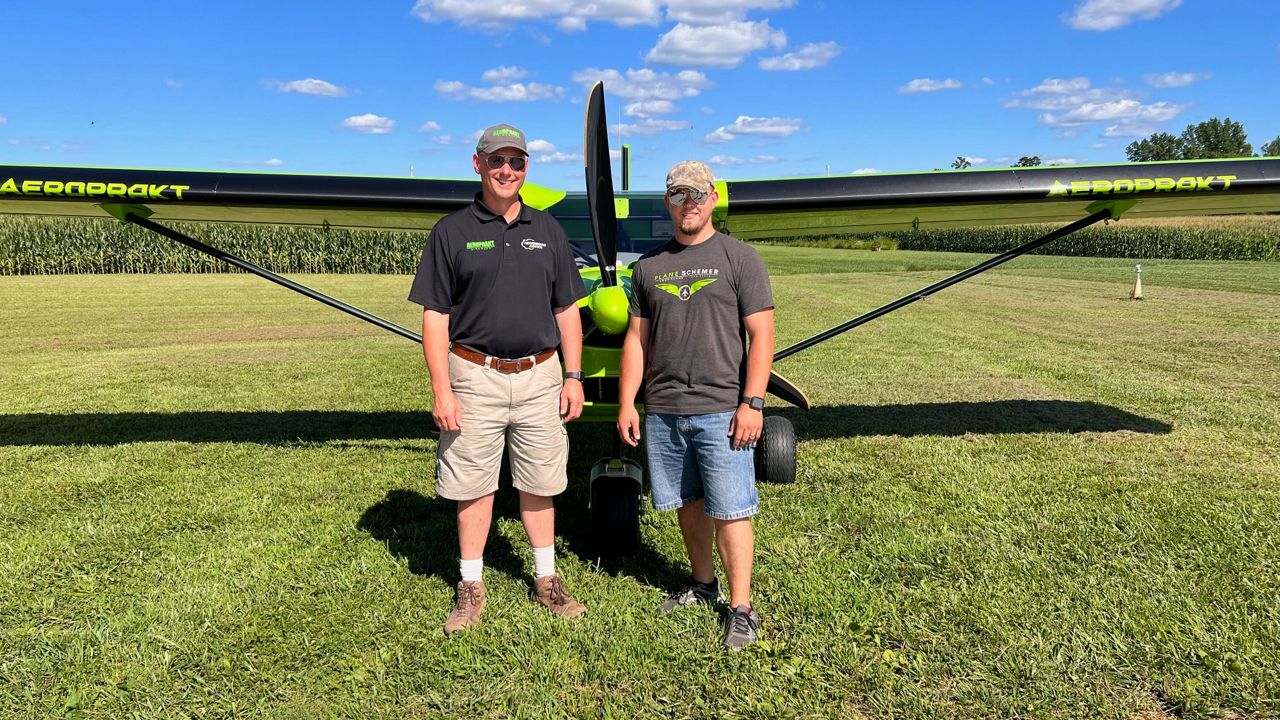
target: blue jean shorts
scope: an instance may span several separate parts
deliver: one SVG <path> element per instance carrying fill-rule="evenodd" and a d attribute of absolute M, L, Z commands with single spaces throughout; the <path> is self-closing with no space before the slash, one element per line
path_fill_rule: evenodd
<path fill-rule="evenodd" d="M 728 432 L 735 411 L 698 415 L 646 413 L 644 435 L 649 469 L 653 507 L 657 510 L 672 510 L 703 499 L 706 515 L 718 520 L 733 520 L 752 516 L 758 513 L 758 497 L 754 480 L 754 445 L 735 450 Z"/>

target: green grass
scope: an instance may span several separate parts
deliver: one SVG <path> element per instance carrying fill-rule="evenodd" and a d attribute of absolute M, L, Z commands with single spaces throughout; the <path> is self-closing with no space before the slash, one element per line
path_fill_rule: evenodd
<path fill-rule="evenodd" d="M 800 470 L 795 486 L 761 488 L 756 589 L 766 641 L 742 655 L 723 655 L 715 613 L 699 610 L 659 617 L 655 606 L 685 570 L 673 516 L 646 512 L 641 554 L 619 563 L 598 563 L 589 550 L 583 474 L 610 437 L 602 425 L 573 428 L 575 482 L 559 503 L 560 567 L 589 616 L 561 622 L 527 600 L 531 557 L 507 490 L 486 559 L 491 602 L 483 626 L 456 639 L 440 635 L 457 574 L 452 505 L 433 494 L 429 385 L 414 345 L 254 278 L 239 275 L 0 277 L 0 717 L 974 717 L 1158 718 L 1280 715 L 1280 267 L 1273 263 L 1144 262 L 1147 301 L 1130 302 L 1131 262 L 1039 257 L 1019 260 L 787 360 L 777 367 L 814 399 L 812 413 L 781 409 L 798 427 Z M 977 262 L 959 254 L 761 248 L 775 276 L 780 347 Z M 301 280 L 413 328 L 420 312 L 404 301 L 408 277 L 315 275 Z"/>

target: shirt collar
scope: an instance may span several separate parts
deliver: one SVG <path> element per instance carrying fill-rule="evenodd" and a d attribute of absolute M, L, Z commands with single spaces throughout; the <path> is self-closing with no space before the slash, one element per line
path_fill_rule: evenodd
<path fill-rule="evenodd" d="M 482 199 L 482 193 L 477 192 L 470 207 L 473 213 L 480 222 L 490 222 L 496 220 L 500 220 L 505 222 L 505 218 L 491 211 L 484 203 Z M 520 200 L 521 208 L 515 223 L 529 223 L 532 219 L 529 207 L 523 200 L 521 195 Z"/>

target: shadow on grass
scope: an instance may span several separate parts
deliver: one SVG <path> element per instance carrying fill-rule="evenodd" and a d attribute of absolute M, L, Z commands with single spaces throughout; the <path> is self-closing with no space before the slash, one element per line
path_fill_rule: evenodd
<path fill-rule="evenodd" d="M 0 446 L 33 445 L 113 445 L 136 442 L 244 442 L 266 444 L 352 440 L 410 440 L 427 438 L 434 425 L 427 411 L 313 411 L 254 411 L 231 412 L 205 411 L 169 413 L 149 412 L 54 414 L 0 414 Z M 791 418 L 800 439 L 832 438 L 877 435 L 915 436 L 936 435 L 1108 432 L 1125 431 L 1148 434 L 1164 434 L 1173 430 L 1170 424 L 1099 403 L 1058 400 L 1003 400 L 978 402 L 925 403 L 878 406 L 820 406 L 808 412 L 786 407 L 768 412 Z M 570 425 L 574 435 L 586 437 L 595 448 L 587 455 L 576 455 L 570 459 L 586 463 L 581 472 L 589 472 L 590 462 L 608 453 L 613 432 L 610 425 L 578 423 Z"/>
<path fill-rule="evenodd" d="M 569 552 L 603 572 L 634 577 L 646 583 L 669 591 L 679 587 L 689 572 L 643 544 L 634 555 L 623 557 L 600 557 L 588 506 L 590 466 L 609 452 L 611 428 L 601 426 L 571 426 L 568 489 L 555 500 L 557 535 Z M 451 585 L 459 580 L 455 501 L 430 497 L 409 489 L 397 489 L 389 492 L 382 500 L 365 510 L 355 527 L 385 544 L 390 552 L 407 561 L 410 572 L 438 577 Z M 515 548 L 508 539 L 491 528 L 485 548 L 485 567 L 532 582 L 526 569 L 532 558 L 528 543 L 517 541 Z M 511 487 L 508 475 L 503 472 L 494 508 L 494 519 L 505 518 L 519 521 L 518 493 Z"/>

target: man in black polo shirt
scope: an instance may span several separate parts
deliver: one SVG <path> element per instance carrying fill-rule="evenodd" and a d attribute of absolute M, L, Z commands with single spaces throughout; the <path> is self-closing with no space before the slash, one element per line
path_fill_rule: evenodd
<path fill-rule="evenodd" d="M 553 500 L 567 486 L 567 434 L 563 424 L 581 415 L 583 400 L 581 365 L 582 332 L 576 301 L 587 295 L 562 228 L 549 214 L 526 206 L 518 194 L 527 176 L 528 156 L 524 133 L 509 125 L 495 125 L 482 133 L 472 160 L 483 187 L 471 205 L 448 215 L 435 225 L 426 243 L 408 299 L 424 306 L 423 345 L 434 396 L 432 414 L 439 431 L 437 493 L 458 502 L 457 512 L 461 575 L 455 608 L 444 624 L 446 634 L 478 624 L 484 605 L 483 560 L 504 444 L 508 446 L 513 484 L 519 492 L 521 518 L 533 548 L 535 564 L 534 598 L 560 616 L 573 617 L 585 613 L 585 607 L 570 596 L 555 571 Z"/>

